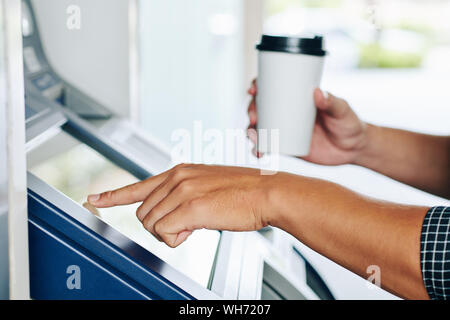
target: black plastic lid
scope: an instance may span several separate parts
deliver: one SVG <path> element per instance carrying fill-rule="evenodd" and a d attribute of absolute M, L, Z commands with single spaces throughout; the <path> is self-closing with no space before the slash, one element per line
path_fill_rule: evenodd
<path fill-rule="evenodd" d="M 261 51 L 270 51 L 291 53 L 313 55 L 318 56 L 322 56 L 326 55 L 326 51 L 323 50 L 323 36 L 314 36 L 314 38 L 303 38 L 291 37 L 277 36 L 263 35 L 260 44 L 257 45 L 256 48 Z"/>

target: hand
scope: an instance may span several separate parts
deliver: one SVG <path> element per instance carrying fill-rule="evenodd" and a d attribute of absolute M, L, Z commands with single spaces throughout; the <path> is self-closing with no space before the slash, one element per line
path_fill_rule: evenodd
<path fill-rule="evenodd" d="M 99 208 L 143 202 L 137 211 L 137 216 L 147 230 L 171 247 L 178 247 L 195 229 L 208 229 L 238 231 L 253 231 L 269 225 L 279 228 L 291 234 L 310 248 L 363 277 L 367 276 L 367 265 L 377 265 L 384 272 L 383 288 L 409 298 L 426 298 L 427 294 L 423 282 L 419 259 L 420 241 L 420 232 L 427 207 L 403 206 L 396 203 L 383 202 L 357 194 L 334 183 L 280 172 L 272 176 L 261 175 L 259 170 L 244 168 L 184 164 L 147 180 L 117 190 L 89 196 L 89 203 Z"/>
<path fill-rule="evenodd" d="M 343 164 L 356 163 L 367 143 L 367 124 L 360 120 L 345 100 L 334 96 L 330 94 L 325 94 L 319 89 L 315 89 L 314 94 L 314 99 L 317 110 L 318 111 L 311 144 L 310 155 L 301 158 L 310 162 L 325 165 L 339 165 Z M 256 81 L 254 80 L 251 87 L 248 92 L 253 98 L 248 108 L 250 123 L 248 130 L 248 136 L 256 146 L 257 138 L 256 130 L 257 122 L 257 111 L 256 100 L 257 90 Z M 261 156 L 254 149 L 254 153 L 259 157 Z"/>
<path fill-rule="evenodd" d="M 143 202 L 136 213 L 143 226 L 157 238 L 171 247 L 176 247 L 186 240 L 189 235 L 196 229 L 207 229 L 237 231 L 249 231 L 258 230 L 268 225 L 272 211 L 268 210 L 267 199 L 271 189 L 269 183 L 271 176 L 261 176 L 259 170 L 246 168 L 181 164 L 168 171 L 138 183 L 117 190 L 89 196 L 88 202 L 98 208 L 102 208 Z"/>

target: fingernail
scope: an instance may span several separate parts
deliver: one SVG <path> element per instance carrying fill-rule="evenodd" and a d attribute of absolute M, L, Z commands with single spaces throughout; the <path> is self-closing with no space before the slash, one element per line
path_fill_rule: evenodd
<path fill-rule="evenodd" d="M 88 202 L 93 203 L 97 202 L 100 198 L 100 194 L 95 194 L 93 195 L 89 195 L 88 198 Z"/>
<path fill-rule="evenodd" d="M 327 100 L 329 99 L 329 93 L 326 91 L 322 91 L 323 93 L 324 99 Z"/>

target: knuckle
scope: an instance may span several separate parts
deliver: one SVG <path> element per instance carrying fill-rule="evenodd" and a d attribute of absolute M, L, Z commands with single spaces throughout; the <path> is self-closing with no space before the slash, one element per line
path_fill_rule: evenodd
<path fill-rule="evenodd" d="M 165 233 L 163 234 L 159 234 L 160 239 L 168 246 L 171 248 L 175 248 L 177 247 L 176 244 L 177 235 L 175 234 L 169 234 Z"/>
<path fill-rule="evenodd" d="M 179 192 L 184 193 L 189 193 L 193 191 L 195 187 L 193 181 L 191 180 L 185 180 L 181 182 L 177 188 L 178 188 Z"/>
<path fill-rule="evenodd" d="M 186 207 L 191 210 L 194 209 L 198 210 L 202 208 L 204 205 L 204 201 L 200 198 L 196 198 L 194 199 L 188 200 L 186 203 Z M 194 210 L 193 212 L 195 212 Z"/>
<path fill-rule="evenodd" d="M 108 191 L 104 193 L 103 193 L 101 198 L 103 199 L 101 200 L 105 200 L 109 202 L 110 202 L 114 200 L 114 192 L 112 191 Z"/>
<path fill-rule="evenodd" d="M 155 217 L 159 217 L 161 212 L 161 211 L 158 206 L 157 206 L 153 208 L 147 213 L 146 218 L 148 218 L 150 220 L 154 219 Z"/>
<path fill-rule="evenodd" d="M 158 217 L 161 216 L 162 211 L 163 212 L 160 206 L 161 205 L 157 205 L 157 206 L 150 210 L 148 214 L 148 216 Z"/>
<path fill-rule="evenodd" d="M 177 165 L 176 168 L 182 168 L 188 165 L 186 164 L 188 163 L 181 163 Z"/>
<path fill-rule="evenodd" d="M 182 169 L 187 167 L 189 165 L 186 163 L 181 163 L 177 165 L 172 169 L 175 171 Z"/>
<path fill-rule="evenodd" d="M 153 223 L 150 214 L 148 214 L 143 218 L 142 223 L 144 227 L 147 231 L 152 232 L 154 229 Z"/>
<path fill-rule="evenodd" d="M 179 181 L 183 179 L 184 175 L 184 169 L 180 168 L 180 169 L 173 170 L 175 171 L 171 174 L 171 179 L 177 181 Z"/>
<path fill-rule="evenodd" d="M 176 248 L 176 237 L 166 237 L 165 239 L 165 243 L 171 248 L 173 249 Z"/>
<path fill-rule="evenodd" d="M 142 223 L 145 217 L 145 208 L 142 206 L 141 206 L 137 209 L 136 214 L 137 217 Z"/>
<path fill-rule="evenodd" d="M 145 230 L 149 231 L 147 232 L 152 232 L 153 230 L 151 225 L 147 219 L 144 219 L 142 222 L 142 224 Z"/>
<path fill-rule="evenodd" d="M 153 227 L 155 233 L 159 235 L 161 237 L 163 237 L 164 226 L 162 222 L 160 221 L 162 220 L 160 220 L 156 222 Z"/>

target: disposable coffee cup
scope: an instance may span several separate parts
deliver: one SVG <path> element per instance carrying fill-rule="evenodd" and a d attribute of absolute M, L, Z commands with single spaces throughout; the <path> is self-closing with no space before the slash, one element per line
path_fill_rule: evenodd
<path fill-rule="evenodd" d="M 316 117 L 316 109 L 313 96 L 314 89 L 320 86 L 326 52 L 323 48 L 323 39 L 320 35 L 309 38 L 286 37 L 263 35 L 260 43 L 255 47 L 259 50 L 257 83 L 258 91 L 256 98 L 258 118 L 258 139 L 257 150 L 262 153 L 276 153 L 295 156 L 308 156 Z"/>

